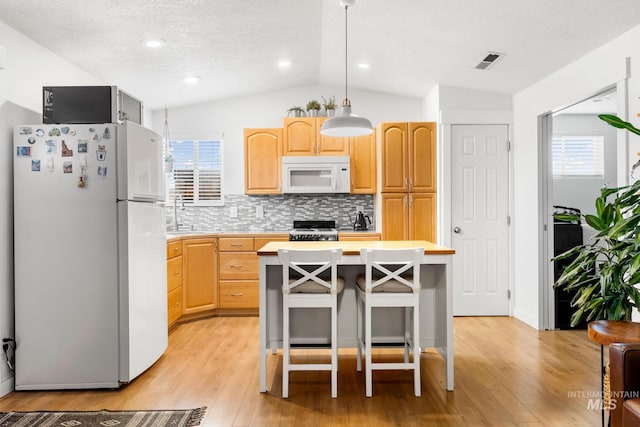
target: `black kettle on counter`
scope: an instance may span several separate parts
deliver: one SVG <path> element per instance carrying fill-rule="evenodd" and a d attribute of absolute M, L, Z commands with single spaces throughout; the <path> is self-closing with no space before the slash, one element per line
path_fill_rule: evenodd
<path fill-rule="evenodd" d="M 358 211 L 356 214 L 356 218 L 353 222 L 353 230 L 356 231 L 364 231 L 368 230 L 368 228 L 367 221 L 369 225 L 371 225 L 371 221 L 368 215 L 365 215 L 362 211 Z"/>

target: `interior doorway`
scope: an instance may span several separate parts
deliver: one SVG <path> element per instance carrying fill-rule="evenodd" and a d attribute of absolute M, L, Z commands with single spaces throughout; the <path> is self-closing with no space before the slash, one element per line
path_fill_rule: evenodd
<path fill-rule="evenodd" d="M 566 108 L 561 108 L 540 117 L 540 133 L 542 137 L 542 155 L 541 176 L 543 192 L 541 211 L 543 215 L 543 281 L 541 285 L 543 329 L 569 329 L 570 316 L 573 310 L 570 306 L 571 295 L 557 290 L 552 286 L 564 267 L 561 263 L 550 262 L 554 256 L 591 238 L 595 233 L 587 224 L 569 224 L 554 220 L 554 212 L 579 212 L 583 214 L 593 213 L 595 209 L 594 202 L 604 184 L 610 187 L 625 184 L 626 159 L 627 145 L 619 142 L 617 131 L 598 118 L 598 114 L 617 114 L 624 117 L 626 113 L 626 104 L 624 97 L 626 82 L 605 88 L 594 95 Z"/>

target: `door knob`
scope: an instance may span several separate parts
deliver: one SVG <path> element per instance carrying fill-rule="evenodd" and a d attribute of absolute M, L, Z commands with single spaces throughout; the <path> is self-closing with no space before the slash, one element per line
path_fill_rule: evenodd
<path fill-rule="evenodd" d="M 459 234 L 461 232 L 461 228 L 459 227 L 454 227 L 453 231 L 455 232 L 453 233 Z"/>

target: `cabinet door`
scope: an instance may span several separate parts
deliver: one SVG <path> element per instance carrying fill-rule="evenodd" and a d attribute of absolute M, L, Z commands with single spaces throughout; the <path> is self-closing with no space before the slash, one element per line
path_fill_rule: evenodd
<path fill-rule="evenodd" d="M 350 138 L 350 158 L 351 180 L 351 194 L 375 194 L 377 190 L 376 143 L 375 132 L 373 134 Z"/>
<path fill-rule="evenodd" d="M 183 313 L 186 314 L 199 312 L 216 308 L 217 302 L 217 270 L 218 266 L 217 261 L 217 243 L 216 239 L 190 239 L 184 240 L 183 247 L 184 282 L 183 289 Z"/>
<path fill-rule="evenodd" d="M 409 123 L 409 191 L 414 192 L 436 192 L 436 123 L 432 122 L 417 122 L 415 123 Z"/>
<path fill-rule="evenodd" d="M 409 240 L 426 240 L 435 243 L 437 239 L 436 222 L 436 193 L 409 193 Z"/>
<path fill-rule="evenodd" d="M 408 240 L 408 195 L 405 193 L 389 194 L 382 194 L 382 240 Z"/>
<path fill-rule="evenodd" d="M 307 156 L 314 155 L 316 151 L 317 123 L 315 118 L 284 118 L 283 155 L 288 156 L 302 155 Z"/>
<path fill-rule="evenodd" d="M 408 189 L 408 142 L 407 135 L 408 127 L 407 123 L 381 123 L 379 130 L 379 137 L 381 144 L 382 168 L 382 192 L 406 192 Z"/>
<path fill-rule="evenodd" d="M 282 129 L 244 129 L 244 136 L 245 164 L 245 194 L 281 194 Z"/>

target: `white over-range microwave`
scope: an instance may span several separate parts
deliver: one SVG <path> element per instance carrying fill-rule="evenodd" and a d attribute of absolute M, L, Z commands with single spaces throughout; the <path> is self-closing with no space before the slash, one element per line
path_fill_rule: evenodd
<path fill-rule="evenodd" d="M 350 161 L 349 156 L 284 156 L 282 172 L 283 180 L 283 191 L 285 194 L 290 193 L 303 193 L 312 194 L 335 193 L 350 193 Z"/>

